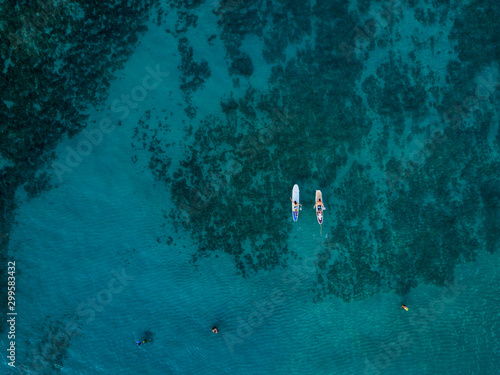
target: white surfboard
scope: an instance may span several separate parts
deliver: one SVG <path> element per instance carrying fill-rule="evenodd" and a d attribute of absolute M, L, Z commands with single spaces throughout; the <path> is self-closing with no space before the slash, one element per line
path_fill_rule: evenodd
<path fill-rule="evenodd" d="M 296 183 L 293 187 L 292 194 L 292 216 L 294 221 L 298 221 L 299 211 L 299 205 L 300 201 L 299 198 L 300 194 L 299 188 L 297 184 Z"/>

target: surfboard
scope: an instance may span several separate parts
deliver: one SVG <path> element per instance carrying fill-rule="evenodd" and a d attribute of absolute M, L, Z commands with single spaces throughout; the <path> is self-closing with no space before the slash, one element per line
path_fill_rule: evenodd
<path fill-rule="evenodd" d="M 322 194 L 320 190 L 316 190 L 316 204 L 315 206 L 317 218 L 318 223 L 321 225 L 323 221 L 323 212 L 325 208 L 324 207 L 324 203 L 322 198 Z M 321 204 L 320 206 L 318 205 L 320 198 L 321 200 Z"/>
<path fill-rule="evenodd" d="M 296 183 L 293 187 L 292 194 L 292 216 L 294 221 L 296 221 L 298 220 L 299 212 L 299 202 L 300 204 L 299 197 L 299 188 L 297 184 Z M 294 202 L 298 202 L 297 203 L 295 206 Z"/>

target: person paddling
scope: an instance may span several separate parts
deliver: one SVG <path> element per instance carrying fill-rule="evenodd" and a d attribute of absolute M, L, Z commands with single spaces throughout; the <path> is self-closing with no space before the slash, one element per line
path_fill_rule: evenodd
<path fill-rule="evenodd" d="M 299 209 L 297 208 L 302 207 L 302 205 L 297 203 L 297 201 L 292 200 L 291 196 L 290 199 L 294 205 L 294 209 Z"/>
<path fill-rule="evenodd" d="M 321 199 L 320 197 L 314 207 L 318 209 L 318 211 L 323 211 L 327 208 L 325 208 Z"/>

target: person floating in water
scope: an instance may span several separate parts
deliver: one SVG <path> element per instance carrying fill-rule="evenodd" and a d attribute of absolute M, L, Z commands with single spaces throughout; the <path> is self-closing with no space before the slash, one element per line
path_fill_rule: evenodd
<path fill-rule="evenodd" d="M 402 308 L 406 311 L 409 311 L 409 308 L 404 304 L 400 307 Z"/>
<path fill-rule="evenodd" d="M 146 343 L 151 342 L 153 341 L 154 333 L 150 331 L 146 331 L 143 337 L 145 338 L 141 341 L 137 341 L 136 344 L 139 346 Z"/>
<path fill-rule="evenodd" d="M 212 332 L 217 334 L 219 332 L 216 326 L 215 325 L 212 329 Z"/>
<path fill-rule="evenodd" d="M 148 339 L 144 339 L 144 340 L 136 342 L 139 347 L 140 345 L 145 343 L 149 341 Z"/>

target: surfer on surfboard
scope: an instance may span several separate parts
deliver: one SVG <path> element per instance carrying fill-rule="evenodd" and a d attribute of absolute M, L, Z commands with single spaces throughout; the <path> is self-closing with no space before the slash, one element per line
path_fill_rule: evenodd
<path fill-rule="evenodd" d="M 325 208 L 321 199 L 322 198 L 319 198 L 315 206 L 318 210 L 319 211 L 327 209 Z"/>
<path fill-rule="evenodd" d="M 294 209 L 298 209 L 298 208 L 303 206 L 296 201 L 293 201 L 291 197 L 290 198 L 290 199 L 294 205 Z"/>
<path fill-rule="evenodd" d="M 322 195 L 320 190 L 317 190 L 316 193 L 316 203 L 314 207 L 316 211 L 318 222 L 320 224 L 322 224 L 323 218 L 323 211 L 327 209 L 326 208 L 322 200 Z"/>
<path fill-rule="evenodd" d="M 322 235 L 323 211 L 327 209 L 326 208 L 322 200 L 322 194 L 320 190 L 316 190 L 316 203 L 314 207 L 315 208 L 318 224 L 320 224 L 320 235 Z"/>
<path fill-rule="evenodd" d="M 299 208 L 300 210 L 302 206 L 299 202 L 300 194 L 299 188 L 297 184 L 293 185 L 292 196 L 290 199 L 292 203 L 292 216 L 294 221 L 298 221 L 299 212 Z"/>

